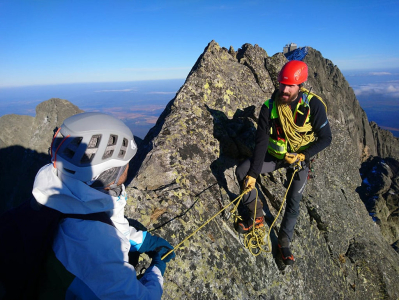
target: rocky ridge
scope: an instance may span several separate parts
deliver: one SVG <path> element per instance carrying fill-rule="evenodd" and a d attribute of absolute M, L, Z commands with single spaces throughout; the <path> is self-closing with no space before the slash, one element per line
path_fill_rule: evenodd
<path fill-rule="evenodd" d="M 359 172 L 362 163 L 379 156 L 383 159 L 398 159 L 397 146 L 398 140 L 388 133 L 369 123 L 354 94 L 339 69 L 319 52 L 310 48 L 305 60 L 310 70 L 307 86 L 324 99 L 328 107 L 328 115 L 333 134 L 333 143 L 328 149 L 319 154 L 313 164 L 314 171 L 305 192 L 292 246 L 298 262 L 292 267 L 284 268 L 276 250 L 276 232 L 281 221 L 280 217 L 271 233 L 272 253 L 263 253 L 255 258 L 242 246 L 242 237 L 235 232 L 230 214 L 225 213 L 217 217 L 176 251 L 177 258 L 169 263 L 165 274 L 164 299 L 380 299 L 399 299 L 399 256 L 382 235 L 380 228 L 373 222 L 357 191 L 363 182 Z M 239 190 L 234 173 L 236 164 L 252 155 L 257 118 L 262 103 L 269 98 L 277 84 L 277 73 L 287 60 L 281 52 L 270 57 L 261 47 L 246 44 L 236 51 L 231 47 L 228 51 L 212 41 L 197 61 L 184 84 L 141 144 L 132 165 L 134 175 L 128 187 L 129 198 L 128 217 L 140 221 L 145 227 L 176 245 L 238 195 Z M 0 118 L 0 124 L 7 134 L 0 134 L 1 178 L 10 179 L 2 190 L 5 201 L 11 199 L 24 184 L 30 189 L 33 178 L 20 176 L 26 161 L 35 161 L 28 171 L 35 173 L 40 166 L 48 162 L 47 150 L 54 128 L 70 115 L 81 111 L 65 100 L 50 99 L 44 106 L 38 106 L 36 120 L 25 116 Z M 265 214 L 270 226 L 280 206 L 285 190 L 285 172 L 277 171 L 258 179 L 259 194 L 264 203 Z M 9 163 L 15 150 L 19 151 L 20 164 Z M 15 178 L 23 178 L 16 185 Z"/>
<path fill-rule="evenodd" d="M 339 69 L 317 51 L 309 48 L 305 61 L 310 67 L 308 86 L 325 100 L 333 133 L 333 143 L 329 148 L 318 155 L 313 165 L 315 172 L 306 189 L 292 247 L 298 261 L 293 268 L 284 268 L 276 251 L 276 234 L 281 217 L 271 235 L 273 245 L 272 254 L 263 254 L 255 258 L 242 246 L 242 237 L 234 231 L 233 222 L 228 213 L 218 217 L 184 244 L 177 252 L 177 259 L 169 264 L 165 284 L 164 299 L 256 299 L 260 297 L 267 299 L 371 299 L 382 298 L 395 299 L 399 296 L 398 285 L 399 256 L 384 239 L 378 226 L 373 222 L 356 190 L 362 182 L 359 172 L 361 162 L 368 157 L 379 154 L 371 127 L 352 90 Z M 238 50 L 221 48 L 217 43 L 211 42 L 195 64 L 185 83 L 144 140 L 135 165 L 137 173 L 128 189 L 131 199 L 129 217 L 137 219 L 146 227 L 176 245 L 238 195 L 239 190 L 234 173 L 235 165 L 252 154 L 257 118 L 261 105 L 272 93 L 276 85 L 277 72 L 287 60 L 281 52 L 271 57 L 260 47 L 247 44 Z M 258 180 L 258 191 L 265 204 L 265 213 L 270 225 L 281 203 L 284 192 L 285 172 L 277 171 Z M 395 155 L 387 151 L 385 155 Z"/>

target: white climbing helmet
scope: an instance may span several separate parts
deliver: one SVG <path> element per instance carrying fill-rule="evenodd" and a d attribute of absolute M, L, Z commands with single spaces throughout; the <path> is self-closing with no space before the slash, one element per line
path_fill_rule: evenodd
<path fill-rule="evenodd" d="M 126 166 L 136 153 L 137 149 L 131 130 L 121 121 L 112 116 L 106 114 L 93 112 L 94 113 L 83 113 L 72 116 L 66 119 L 55 134 L 51 146 L 51 159 L 55 168 L 64 175 L 71 177 L 84 182 L 89 182 L 97 178 L 100 174 L 109 169 L 113 168 Z"/>

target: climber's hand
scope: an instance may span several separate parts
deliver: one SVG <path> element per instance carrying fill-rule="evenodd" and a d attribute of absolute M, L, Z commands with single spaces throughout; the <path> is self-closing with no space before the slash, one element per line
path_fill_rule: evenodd
<path fill-rule="evenodd" d="M 254 177 L 247 175 L 244 180 L 243 186 L 243 190 L 248 192 L 255 188 L 256 180 Z"/>
<path fill-rule="evenodd" d="M 299 161 L 305 161 L 305 155 L 301 153 L 300 154 L 294 153 L 286 153 L 285 156 L 285 161 L 290 164 L 293 164 Z"/>
<path fill-rule="evenodd" d="M 292 164 L 298 161 L 298 154 L 296 153 L 286 153 L 284 158 L 287 163 Z"/>
<path fill-rule="evenodd" d="M 154 252 L 158 253 L 162 257 L 171 250 L 174 249 L 169 242 L 162 238 L 151 234 L 147 232 L 142 232 L 145 237 L 140 247 L 137 251 L 140 253 Z M 171 252 L 163 261 L 168 262 L 175 257 L 175 253 Z"/>

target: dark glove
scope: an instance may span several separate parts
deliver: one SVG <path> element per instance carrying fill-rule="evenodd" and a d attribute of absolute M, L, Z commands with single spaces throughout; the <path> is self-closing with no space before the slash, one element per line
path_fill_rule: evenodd
<path fill-rule="evenodd" d="M 154 236 L 147 232 L 143 242 L 141 246 L 138 250 L 138 252 L 142 253 L 153 252 L 157 252 L 160 256 L 161 257 L 173 249 L 169 242 L 168 242 L 164 239 L 157 236 Z M 175 253 L 173 252 L 167 256 L 164 260 L 164 262 L 168 262 L 169 261 L 175 257 Z"/>
<path fill-rule="evenodd" d="M 166 268 L 166 264 L 165 260 L 162 260 L 160 254 L 156 252 L 149 252 L 148 254 L 151 259 L 152 257 L 152 260 L 150 266 L 150 267 L 153 266 L 159 267 L 158 268 L 161 272 L 162 276 L 164 275 Z"/>

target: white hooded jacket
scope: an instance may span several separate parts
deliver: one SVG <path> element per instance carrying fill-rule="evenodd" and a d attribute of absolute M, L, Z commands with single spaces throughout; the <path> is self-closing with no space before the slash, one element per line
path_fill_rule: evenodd
<path fill-rule="evenodd" d="M 124 189 L 120 197 L 113 197 L 94 189 L 82 182 L 66 176 L 61 179 L 57 176 L 57 170 L 49 163 L 41 169 L 36 176 L 32 192 L 36 200 L 41 204 L 67 214 L 86 214 L 100 212 L 107 212 L 115 226 L 111 226 L 102 222 L 69 218 L 65 218 L 61 222 L 53 244 L 53 250 L 56 258 L 68 272 L 75 276 L 69 285 L 65 295 L 65 299 L 161 299 L 163 282 L 163 278 L 159 269 L 155 265 L 148 269 L 139 281 L 136 277 L 136 272 L 133 266 L 128 263 L 129 259 L 128 254 L 130 250 L 137 251 L 140 247 L 147 232 L 139 231 L 129 225 L 128 221 L 124 216 L 124 208 L 126 204 L 126 193 Z"/>

